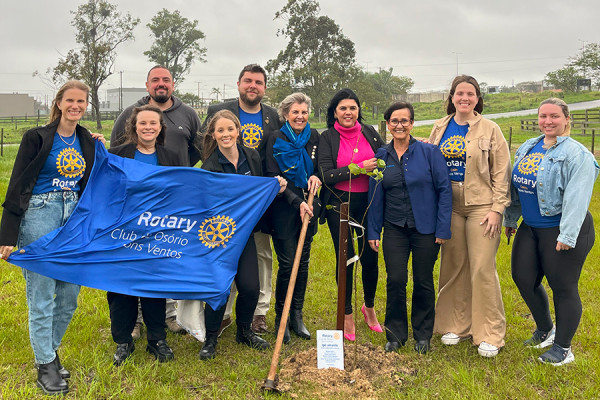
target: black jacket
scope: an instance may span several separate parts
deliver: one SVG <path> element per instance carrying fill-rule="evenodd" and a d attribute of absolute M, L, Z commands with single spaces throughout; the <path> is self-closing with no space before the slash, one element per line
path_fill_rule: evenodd
<path fill-rule="evenodd" d="M 274 238 L 281 239 L 288 239 L 297 235 L 301 228 L 302 222 L 300 218 L 299 209 L 300 205 L 307 197 L 308 192 L 301 188 L 295 186 L 294 181 L 288 180 L 287 187 L 282 196 L 277 196 L 270 207 L 270 221 L 269 225 L 270 233 Z M 280 130 L 271 135 L 267 144 L 266 155 L 266 176 L 273 177 L 278 175 L 285 177 L 273 155 L 273 146 L 278 138 L 289 141 L 283 132 Z M 319 176 L 318 170 L 317 153 L 319 141 L 319 134 L 315 129 L 311 129 L 311 136 L 305 147 L 305 149 L 312 160 L 314 169 L 313 175 Z M 313 213 L 316 217 L 312 219 L 307 232 L 307 235 L 311 236 L 317 233 L 317 220 L 321 209 L 319 199 L 316 197 L 313 202 Z"/>
<path fill-rule="evenodd" d="M 262 163 L 259 154 L 256 150 L 238 144 L 238 150 L 243 152 L 248 162 L 252 176 L 263 176 Z M 207 159 L 203 163 L 201 167 L 203 169 L 211 172 L 224 173 L 222 165 L 219 161 L 218 152 L 216 148 Z M 268 221 L 267 211 L 259 221 L 253 231 L 255 232 L 259 230 L 268 233 L 267 223 Z"/>
<path fill-rule="evenodd" d="M 60 119 L 47 125 L 30 129 L 24 134 L 17 154 L 3 205 L 4 209 L 0 226 L 0 245 L 16 245 L 21 220 L 23 215 L 28 208 L 33 189 L 37 181 L 40 172 L 53 146 L 54 138 Z M 88 180 L 94 163 L 95 149 L 94 140 L 86 129 L 77 124 L 76 129 L 86 166 L 84 174 L 79 182 L 80 192 L 84 190 Z"/>
<path fill-rule="evenodd" d="M 158 165 L 163 166 L 186 166 L 186 160 L 181 159 L 180 155 L 164 147 L 165 146 L 156 145 L 156 149 L 158 161 Z M 115 147 L 111 147 L 108 151 L 113 154 L 126 158 L 134 159 L 137 146 L 133 143 L 128 143 Z"/>
<path fill-rule="evenodd" d="M 340 135 L 334 127 L 332 127 L 321 133 L 318 150 L 319 174 L 323 183 L 323 187 L 320 194 L 322 207 L 320 223 L 324 223 L 324 212 L 329 201 L 335 184 L 345 181 L 350 179 L 350 171 L 348 166 L 337 168 L 337 160 L 340 144 Z M 369 143 L 374 153 L 376 153 L 378 148 L 385 145 L 384 141 L 371 125 L 361 125 L 361 131 L 363 135 Z"/>

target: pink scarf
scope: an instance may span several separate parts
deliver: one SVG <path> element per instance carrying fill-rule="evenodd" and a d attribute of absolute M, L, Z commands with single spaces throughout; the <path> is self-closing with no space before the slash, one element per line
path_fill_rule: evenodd
<path fill-rule="evenodd" d="M 337 159 L 337 168 L 347 167 L 350 163 L 354 163 L 363 168 L 363 161 L 374 157 L 374 153 L 369 143 L 361 132 L 361 125 L 357 122 L 353 127 L 349 128 L 342 127 L 336 120 L 334 127 L 340 135 L 340 146 Z M 339 190 L 354 192 L 368 192 L 369 183 L 369 179 L 367 175 L 362 174 L 358 176 L 352 176 L 352 182 L 350 188 L 350 181 L 345 181 L 335 184 L 335 188 Z"/>

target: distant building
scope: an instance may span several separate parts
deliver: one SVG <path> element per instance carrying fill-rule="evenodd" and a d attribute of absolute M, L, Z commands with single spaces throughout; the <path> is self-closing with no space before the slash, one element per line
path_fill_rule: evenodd
<path fill-rule="evenodd" d="M 394 101 L 406 101 L 412 103 L 430 103 L 438 101 L 445 101 L 448 95 L 448 92 L 440 92 L 413 93 L 401 95 L 394 95 Z"/>
<path fill-rule="evenodd" d="M 106 90 L 106 100 L 100 102 L 100 111 L 103 112 L 114 111 L 118 112 L 136 103 L 139 99 L 148 95 L 146 88 L 115 88 Z M 120 95 L 122 89 L 122 100 L 120 103 Z"/>
<path fill-rule="evenodd" d="M 11 94 L 5 93 L 0 93 L 0 117 L 9 117 L 18 116 L 20 117 L 37 115 L 34 98 L 26 94 L 12 93 Z"/>

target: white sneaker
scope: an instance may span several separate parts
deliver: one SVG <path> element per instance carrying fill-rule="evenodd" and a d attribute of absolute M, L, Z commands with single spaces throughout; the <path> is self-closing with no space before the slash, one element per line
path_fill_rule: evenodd
<path fill-rule="evenodd" d="M 461 337 L 451 332 L 448 332 L 441 337 L 441 342 L 446 345 L 455 345 L 462 341 L 466 340 L 468 338 L 466 337 Z"/>
<path fill-rule="evenodd" d="M 495 357 L 498 353 L 499 352 L 499 348 L 486 342 L 481 342 L 478 348 L 478 352 L 480 356 L 487 357 Z"/>

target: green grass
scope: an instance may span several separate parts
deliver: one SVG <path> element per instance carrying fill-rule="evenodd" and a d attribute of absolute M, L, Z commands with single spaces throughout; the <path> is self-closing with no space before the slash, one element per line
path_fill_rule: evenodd
<path fill-rule="evenodd" d="M 497 257 L 497 269 L 501 284 L 507 321 L 506 345 L 495 359 L 478 357 L 476 348 L 466 341 L 452 347 L 442 346 L 437 335 L 432 340 L 432 352 L 420 357 L 412 349 L 412 340 L 401 351 L 407 361 L 403 366 L 415 368 L 416 374 L 402 375 L 403 385 L 379 389 L 379 399 L 584 399 L 597 398 L 600 387 L 598 372 L 600 368 L 598 339 L 600 335 L 600 246 L 593 248 L 583 269 L 579 286 L 583 305 L 583 317 L 572 345 L 576 362 L 559 368 L 539 364 L 535 359 L 542 351 L 524 349 L 521 342 L 530 336 L 535 327 L 528 310 L 512 281 L 510 270 L 510 248 L 503 237 Z M 145 339 L 138 340 L 133 358 L 118 369 L 111 365 L 115 347 L 110 334 L 110 324 L 105 292 L 83 287 L 79 300 L 79 307 L 65 336 L 60 352 L 62 362 L 72 373 L 68 398 L 89 399 L 303 399 L 311 397 L 300 391 L 293 398 L 289 393 L 279 396 L 261 393 L 260 386 L 268 372 L 272 353 L 255 351 L 234 342 L 235 328 L 228 328 L 219 341 L 216 360 L 201 363 L 197 357 L 201 346 L 192 337 L 169 334 L 167 339 L 176 354 L 174 362 L 159 365 L 145 350 Z M 0 399 L 45 399 L 35 385 L 36 373 L 33 367 L 33 355 L 29 343 L 23 278 L 20 269 L 0 260 Z M 334 329 L 336 296 L 334 251 L 326 226 L 322 225 L 314 241 L 310 269 L 310 277 L 304 311 L 305 321 L 312 334 L 317 329 Z M 385 345 L 385 336 L 368 331 L 358 310 L 363 296 L 359 294 L 356 314 L 357 342 L 370 342 L 378 346 Z M 0 193 L 4 195 L 17 147 L 9 147 L 0 161 Z M 375 308 L 380 321 L 384 321 L 385 305 L 385 272 L 383 259 L 380 255 L 380 273 Z M 292 335 L 292 342 L 283 348 L 282 359 L 316 346 L 315 340 L 305 341 Z M 590 209 L 598 227 L 600 223 L 600 183 L 596 183 Z M 274 314 L 271 309 L 267 317 L 269 325 L 273 326 Z M 267 335 L 266 339 L 274 345 L 275 335 Z M 504 125 L 513 122 L 499 120 L 505 133 Z M 362 292 L 362 286 L 358 278 L 358 293 Z M 439 265 L 435 267 L 436 286 Z M 409 282 L 409 306 L 412 287 Z"/>
<path fill-rule="evenodd" d="M 37 118 L 29 118 L 26 120 L 22 118 L 17 120 L 12 120 L 4 118 L 5 119 L 0 119 L 0 129 L 3 133 L 3 139 L 5 144 L 16 144 L 20 143 L 23 135 L 26 131 L 34 127 L 44 125 L 48 123 L 47 119 L 40 119 L 38 122 Z M 114 120 L 105 120 L 101 122 L 103 127 L 100 131 L 108 141 L 114 124 Z M 85 127 L 92 132 L 98 132 L 95 121 L 89 121 L 81 121 L 81 125 Z"/>

